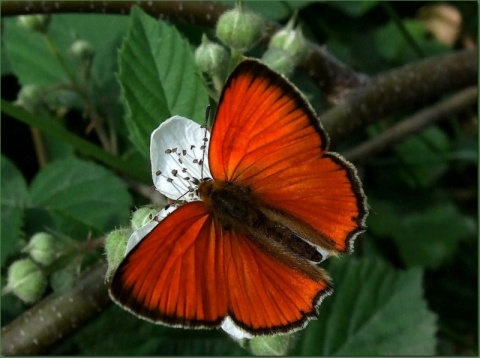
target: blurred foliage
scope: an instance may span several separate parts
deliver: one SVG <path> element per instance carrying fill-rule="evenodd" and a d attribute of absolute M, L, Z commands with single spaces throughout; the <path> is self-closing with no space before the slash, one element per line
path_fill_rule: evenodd
<path fill-rule="evenodd" d="M 312 322 L 301 338 L 297 348 L 299 354 L 306 355 L 374 356 L 401 355 L 431 355 L 435 353 L 436 316 L 428 310 L 423 294 L 421 269 L 416 268 L 405 271 L 396 271 L 385 263 L 369 259 L 353 260 L 335 260 L 327 266 L 336 286 L 335 299 L 328 299 L 320 307 L 318 320 Z"/>
<path fill-rule="evenodd" d="M 176 114 L 204 124 L 205 106 L 208 101 L 207 92 L 203 86 L 197 72 L 189 43 L 181 37 L 179 33 L 162 22 L 157 22 L 138 9 L 133 9 L 128 33 L 121 50 L 119 80 L 122 86 L 124 98 L 128 108 L 126 121 L 132 141 L 145 158 L 149 158 L 150 133 L 157 127 L 159 122 Z M 154 100 L 145 101 L 146 97 Z M 164 56 L 155 55 L 160 53 Z M 148 81 L 144 80 L 147 75 Z M 182 57 L 182 61 L 177 60 Z"/>
<path fill-rule="evenodd" d="M 139 319 L 114 305 L 51 352 L 57 355 L 212 355 L 278 354 L 288 351 L 300 355 L 474 355 L 478 353 L 478 231 L 477 206 L 478 190 L 477 117 L 473 109 L 422 131 L 375 157 L 367 160 L 359 167 L 371 212 L 367 223 L 368 231 L 357 240 L 354 256 L 330 260 L 326 266 L 334 281 L 336 291 L 319 307 L 319 319 L 309 323 L 307 328 L 288 337 L 281 336 L 253 340 L 242 347 L 221 331 L 184 330 L 154 325 Z M 209 93 L 193 62 L 193 51 L 200 41 L 199 25 L 157 22 L 138 8 L 130 16 L 104 15 L 53 15 L 47 36 L 18 27 L 16 18 L 2 18 L 2 97 L 14 101 L 19 91 L 18 86 L 37 85 L 39 90 L 32 112 L 98 145 L 112 144 L 105 150 L 128 162 L 136 162 L 148 172 L 148 143 L 150 130 L 172 114 L 181 114 L 202 122 Z M 146 200 L 128 189 L 116 170 L 100 162 L 95 163 L 78 154 L 68 142 L 43 136 L 46 163 L 38 165 L 39 147 L 35 132 L 2 113 L 1 211 L 1 246 L 2 285 L 9 265 L 22 256 L 21 250 L 35 232 L 49 230 L 60 240 L 83 244 L 118 227 L 128 225 L 129 211 Z M 478 30 L 477 2 L 451 2 L 450 6 L 462 19 L 454 43 L 442 43 L 419 13 L 427 6 L 430 13 L 445 16 L 430 2 L 406 2 L 348 1 L 342 2 L 284 1 L 280 2 L 247 2 L 246 7 L 266 18 L 284 23 L 295 13 L 306 37 L 327 49 L 340 60 L 356 70 L 373 75 L 418 59 L 446 53 L 475 44 Z M 305 73 L 296 73 L 292 79 L 319 112 L 328 107 L 323 95 Z M 7 324 L 28 307 L 10 295 L 2 299 L 2 325 Z M 85 63 L 71 52 L 70 47 L 78 39 L 89 41 L 94 51 L 93 63 Z M 388 126 L 383 123 L 373 125 L 342 143 L 344 149 L 376 135 Z M 57 266 L 50 289 L 63 290 L 64 278 L 81 265 L 65 270 Z M 414 110 L 406 108 L 386 123 L 399 121 Z M 97 128 L 99 117 L 106 129 L 103 143 Z M 262 50 L 260 45 L 251 52 L 258 56 Z M 99 249 L 91 254 L 99 259 Z M 211 29 L 200 29 L 211 35 Z"/>

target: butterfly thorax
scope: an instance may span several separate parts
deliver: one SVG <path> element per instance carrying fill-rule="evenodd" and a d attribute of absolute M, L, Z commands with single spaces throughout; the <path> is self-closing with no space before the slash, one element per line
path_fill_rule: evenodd
<path fill-rule="evenodd" d="M 280 245 L 294 254 L 298 255 L 311 261 L 318 262 L 322 261 L 322 256 L 314 246 L 305 241 L 302 235 L 288 227 L 283 219 L 288 220 L 286 214 L 277 211 L 262 202 L 248 186 L 240 186 L 230 182 L 210 180 L 199 184 L 198 193 L 206 208 L 223 230 L 232 230 L 239 234 L 252 237 L 263 246 L 274 251 L 273 246 Z"/>
<path fill-rule="evenodd" d="M 225 229 L 229 230 L 233 228 L 238 232 L 245 235 L 249 235 L 251 231 L 249 227 L 260 225 L 261 217 L 255 207 L 258 207 L 259 203 L 254 197 L 250 188 L 243 186 L 239 186 L 229 182 L 214 180 L 209 180 L 199 184 L 198 192 L 201 199 L 205 205 L 208 212 L 212 214 L 219 224 Z"/>

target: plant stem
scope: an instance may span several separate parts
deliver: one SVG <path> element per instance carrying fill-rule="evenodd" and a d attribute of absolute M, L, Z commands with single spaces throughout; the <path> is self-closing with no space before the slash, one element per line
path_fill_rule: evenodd
<path fill-rule="evenodd" d="M 31 132 L 38 163 L 40 168 L 43 168 L 47 163 L 47 156 L 43 139 L 42 134 L 37 128 L 30 127 Z"/>
<path fill-rule="evenodd" d="M 75 90 L 83 99 L 85 103 L 85 111 L 90 119 L 90 123 L 87 128 L 87 132 L 93 128 L 99 139 L 102 146 L 107 152 L 112 153 L 112 147 L 103 126 L 104 120 L 96 111 L 92 100 L 89 88 L 89 73 L 86 72 L 87 76 L 85 76 L 85 84 L 83 87 L 78 81 L 78 80 L 67 64 L 62 54 L 48 33 L 44 33 L 44 38 L 49 48 L 57 59 L 70 80 L 72 86 L 72 90 Z"/>
<path fill-rule="evenodd" d="M 95 108 L 94 102 L 92 98 L 92 94 L 90 90 L 91 69 L 91 65 L 81 64 L 84 68 L 84 76 L 85 82 L 83 87 L 78 86 L 78 92 L 82 97 L 85 103 L 85 111 L 89 119 L 90 117 L 90 123 L 86 130 L 87 134 L 93 128 L 98 137 L 103 148 L 107 152 L 112 154 L 116 154 L 116 146 L 113 144 L 116 139 L 116 135 L 113 135 L 113 131 L 110 132 L 110 140 L 103 125 L 105 121 L 103 117 L 99 115 Z"/>
<path fill-rule="evenodd" d="M 67 337 L 101 312 L 111 304 L 104 281 L 106 270 L 106 263 L 102 261 L 88 272 L 84 274 L 75 288 L 70 291 L 60 295 L 53 293 L 10 323 L 2 328 L 2 342 L 1 351 L 2 355 L 38 355 L 46 353 L 59 340 Z"/>
<path fill-rule="evenodd" d="M 83 99 L 85 103 L 85 110 L 90 120 L 89 128 L 93 128 L 98 137 L 102 146 L 107 152 L 112 153 L 112 149 L 110 143 L 103 127 L 103 118 L 97 113 L 93 104 L 88 86 L 88 77 L 86 77 L 86 83 L 83 87 L 79 84 L 75 75 L 70 69 L 62 55 L 48 33 L 44 33 L 44 38 L 50 50 L 60 63 L 61 66 L 69 78 L 72 85 L 72 90 L 75 90 Z"/>
<path fill-rule="evenodd" d="M 74 74 L 70 69 L 65 60 L 50 36 L 48 33 L 43 33 L 43 36 L 46 42 L 48 47 L 53 54 L 57 59 L 62 67 L 69 78 L 71 83 L 76 87 L 78 87 L 78 85 L 77 80 Z"/>

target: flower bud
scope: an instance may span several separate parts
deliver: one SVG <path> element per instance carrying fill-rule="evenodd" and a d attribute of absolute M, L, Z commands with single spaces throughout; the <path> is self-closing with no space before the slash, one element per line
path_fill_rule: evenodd
<path fill-rule="evenodd" d="M 262 55 L 262 61 L 268 66 L 275 71 L 280 73 L 288 77 L 293 73 L 295 66 L 295 62 L 289 54 L 285 50 L 277 48 L 270 48 Z"/>
<path fill-rule="evenodd" d="M 287 335 L 283 335 L 265 336 L 254 337 L 248 342 L 249 344 L 248 350 L 251 354 L 255 355 L 266 356 L 283 356 L 288 355 L 291 350 L 295 344 L 297 340 L 295 334 L 291 334 Z"/>
<path fill-rule="evenodd" d="M 43 294 L 47 285 L 47 277 L 39 267 L 30 259 L 23 259 L 14 262 L 9 268 L 7 282 L 6 291 L 12 291 L 18 298 L 27 303 L 33 303 L 39 299 Z"/>
<path fill-rule="evenodd" d="M 79 39 L 72 43 L 70 47 L 70 52 L 77 58 L 82 62 L 89 64 L 90 64 L 93 58 L 94 54 L 94 50 L 92 46 L 89 42 L 85 40 Z"/>
<path fill-rule="evenodd" d="M 32 259 L 36 262 L 45 266 L 50 265 L 57 257 L 58 253 L 58 249 L 55 240 L 53 236 L 47 233 L 40 232 L 32 236 L 28 245 L 24 249 L 24 251 L 29 253 Z"/>
<path fill-rule="evenodd" d="M 224 13 L 218 19 L 216 30 L 216 36 L 226 45 L 235 50 L 242 52 L 248 51 L 256 45 L 262 38 L 264 34 L 264 23 L 261 17 L 240 7 L 237 7 Z"/>
<path fill-rule="evenodd" d="M 52 273 L 50 277 L 50 284 L 54 292 L 58 293 L 67 292 L 73 288 L 76 280 L 76 277 L 72 269 L 67 267 L 63 269 L 58 270 Z"/>
<path fill-rule="evenodd" d="M 137 230 L 148 223 L 149 222 L 155 217 L 159 210 L 151 206 L 145 206 L 138 209 L 134 212 L 133 211 L 131 222 L 131 226 L 133 230 Z"/>
<path fill-rule="evenodd" d="M 33 113 L 35 112 L 42 102 L 42 95 L 43 89 L 39 86 L 31 84 L 22 87 L 19 92 L 15 104 L 20 106 L 27 110 L 28 112 Z"/>
<path fill-rule="evenodd" d="M 274 34 L 271 39 L 269 44 L 269 48 L 276 48 L 285 50 L 289 55 L 295 62 L 297 64 L 304 60 L 308 53 L 308 46 L 300 27 L 297 27 L 297 29 L 293 30 L 293 23 L 291 20 L 285 27 Z"/>
<path fill-rule="evenodd" d="M 18 16 L 18 24 L 22 27 L 29 31 L 37 31 L 42 33 L 46 32 L 51 19 L 51 15 L 45 15 L 38 14 L 34 15 L 24 15 Z"/>
<path fill-rule="evenodd" d="M 218 73 L 222 73 L 225 69 L 227 64 L 228 58 L 228 53 L 224 47 L 220 45 L 209 40 L 205 33 L 202 37 L 202 41 L 200 45 L 195 52 L 195 61 L 199 69 L 203 72 L 210 74 Z"/>
<path fill-rule="evenodd" d="M 107 237 L 105 243 L 105 249 L 107 260 L 108 266 L 106 276 L 106 281 L 108 281 L 115 270 L 121 262 L 125 256 L 125 253 L 128 240 L 131 233 L 131 229 L 119 229 L 111 232 Z"/>

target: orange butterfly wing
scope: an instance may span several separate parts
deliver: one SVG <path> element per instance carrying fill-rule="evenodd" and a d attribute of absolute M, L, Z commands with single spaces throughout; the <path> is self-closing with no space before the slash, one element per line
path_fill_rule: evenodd
<path fill-rule="evenodd" d="M 224 254 L 217 239 L 210 218 L 202 202 L 192 202 L 184 205 L 173 212 L 160 223 L 138 244 L 130 251 L 115 272 L 110 287 L 110 292 L 114 300 L 140 316 L 154 322 L 161 322 L 175 326 L 204 326 L 218 325 L 224 318 L 227 313 L 227 296 L 224 271 Z"/>
<path fill-rule="evenodd" d="M 324 239 L 316 244 L 340 252 L 349 252 L 352 248 L 352 242 L 356 235 L 364 230 L 366 211 L 364 195 L 353 166 L 336 154 L 326 152 L 328 139 L 312 109 L 295 88 L 282 77 L 257 61 L 249 60 L 241 63 L 233 72 L 224 88 L 213 127 L 209 155 L 209 164 L 214 179 L 230 181 L 238 185 L 249 186 L 261 200 L 273 208 L 288 214 L 310 226 Z"/>
<path fill-rule="evenodd" d="M 110 286 L 110 292 L 114 300 L 136 314 L 150 321 L 185 327 L 218 327 L 228 314 L 238 326 L 253 334 L 275 332 L 302 326 L 309 318 L 314 316 L 316 303 L 324 295 L 330 292 L 327 281 L 320 279 L 314 280 L 261 249 L 252 240 L 231 231 L 224 231 L 205 210 L 203 203 L 193 202 L 180 207 L 161 222 L 127 255 L 115 273 Z M 319 270 L 317 276 L 322 277 Z"/>
<path fill-rule="evenodd" d="M 231 231 L 226 231 L 220 236 L 226 253 L 225 258 L 225 273 L 228 287 L 227 294 L 229 305 L 229 315 L 235 323 L 246 331 L 255 334 L 261 334 L 291 331 L 303 327 L 309 319 L 316 316 L 316 307 L 320 300 L 331 292 L 330 285 L 326 278 L 326 274 L 316 267 L 310 270 L 313 277 L 308 276 L 300 270 L 292 257 L 286 257 L 281 260 L 274 254 L 270 253 L 259 246 L 251 239 Z M 300 266 L 310 264 L 304 263 Z"/>

